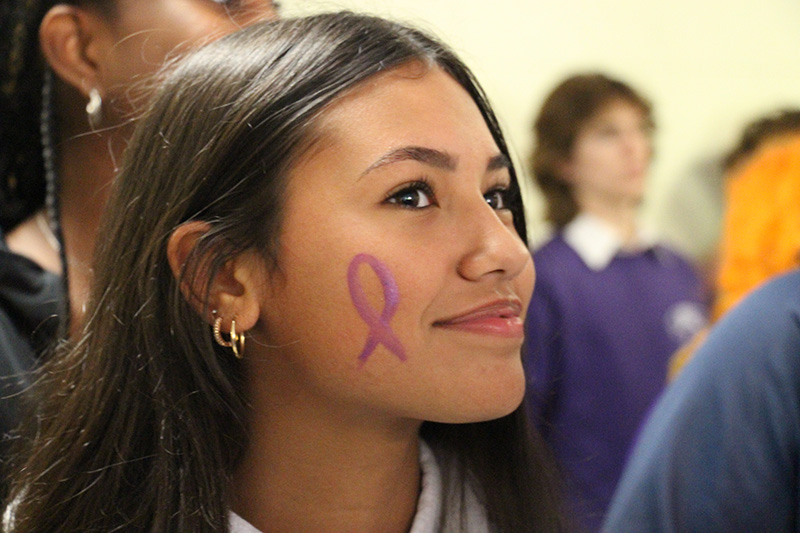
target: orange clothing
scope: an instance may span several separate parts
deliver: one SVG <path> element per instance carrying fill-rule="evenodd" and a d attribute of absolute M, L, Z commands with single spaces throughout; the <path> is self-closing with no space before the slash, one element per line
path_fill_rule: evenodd
<path fill-rule="evenodd" d="M 751 290 L 768 279 L 800 265 L 800 136 L 776 145 L 771 144 L 758 151 L 726 184 L 726 208 L 721 239 L 715 301 L 712 311 L 712 319 L 717 320 Z"/>

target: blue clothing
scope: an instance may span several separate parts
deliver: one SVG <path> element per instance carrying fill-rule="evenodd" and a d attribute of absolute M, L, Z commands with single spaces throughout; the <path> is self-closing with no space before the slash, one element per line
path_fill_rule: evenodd
<path fill-rule="evenodd" d="M 752 532 L 800 531 L 800 486 L 798 482 L 800 446 L 800 270 L 767 283 L 727 314 L 661 399 L 644 429 L 614 499 L 605 529 L 611 532 L 668 531 Z"/>
<path fill-rule="evenodd" d="M 706 314 L 701 285 L 692 267 L 676 254 L 661 246 L 654 246 L 631 253 L 617 251 L 602 268 L 591 268 L 559 233 L 534 254 L 536 284 L 526 323 L 526 365 L 528 376 L 528 400 L 534 422 L 550 445 L 565 475 L 571 514 L 578 517 L 589 531 L 599 528 L 640 424 L 665 385 L 669 357 L 704 325 Z"/>

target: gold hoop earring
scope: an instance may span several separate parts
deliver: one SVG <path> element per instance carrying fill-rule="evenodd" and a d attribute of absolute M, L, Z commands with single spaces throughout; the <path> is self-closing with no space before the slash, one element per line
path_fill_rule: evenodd
<path fill-rule="evenodd" d="M 235 319 L 231 320 L 230 340 L 226 341 L 221 334 L 221 327 L 222 317 L 216 317 L 213 328 L 213 335 L 216 342 L 221 346 L 231 348 L 236 358 L 241 359 L 243 358 L 245 343 L 245 337 L 244 333 L 237 333 Z"/>
<path fill-rule="evenodd" d="M 224 340 L 221 335 L 220 329 L 221 327 L 222 317 L 216 317 L 213 328 L 213 334 L 214 338 L 219 345 L 225 347 L 231 347 L 232 343 Z"/>
<path fill-rule="evenodd" d="M 245 343 L 245 337 L 244 333 L 237 333 L 235 327 L 235 320 L 232 320 L 231 325 L 231 330 L 230 334 L 231 340 L 231 347 L 234 354 L 237 359 L 241 359 L 243 358 Z"/>

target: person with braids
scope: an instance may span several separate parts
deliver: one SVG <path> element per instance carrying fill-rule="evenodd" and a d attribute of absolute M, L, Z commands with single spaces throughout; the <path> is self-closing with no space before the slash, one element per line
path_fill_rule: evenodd
<path fill-rule="evenodd" d="M 143 93 L 135 88 L 168 57 L 174 57 L 193 46 L 232 31 L 256 19 L 276 16 L 276 6 L 269 0 L 226 1 L 214 0 L 3 0 L 0 9 L 0 103 L 0 237 L 0 294 L 0 431 L 4 436 L 18 421 L 18 395 L 28 384 L 27 372 L 56 337 L 75 331 L 81 322 L 91 272 L 89 268 L 98 222 L 131 128 L 130 121 Z"/>
<path fill-rule="evenodd" d="M 421 31 L 379 18 L 345 12 L 254 25 L 194 52 L 165 75 L 130 143 L 104 219 L 85 326 L 74 346 L 64 346 L 41 367 L 35 390 L 39 409 L 25 424 L 5 523 L 7 531 L 144 531 L 175 532 L 340 531 L 485 532 L 563 531 L 566 527 L 544 444 L 529 429 L 522 406 L 525 380 L 521 357 L 524 318 L 534 279 L 516 173 L 495 115 L 470 71 L 447 47 Z"/>

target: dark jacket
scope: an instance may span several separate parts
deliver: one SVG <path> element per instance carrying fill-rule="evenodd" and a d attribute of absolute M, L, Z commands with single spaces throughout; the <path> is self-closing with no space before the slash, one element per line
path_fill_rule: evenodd
<path fill-rule="evenodd" d="M 61 277 L 43 269 L 28 259 L 12 252 L 8 249 L 4 236 L 0 232 L 0 450 L 4 450 L 9 433 L 19 422 L 22 394 L 31 383 L 31 372 L 40 356 L 55 340 L 59 324 L 58 317 L 62 310 L 64 299 L 64 285 Z"/>

